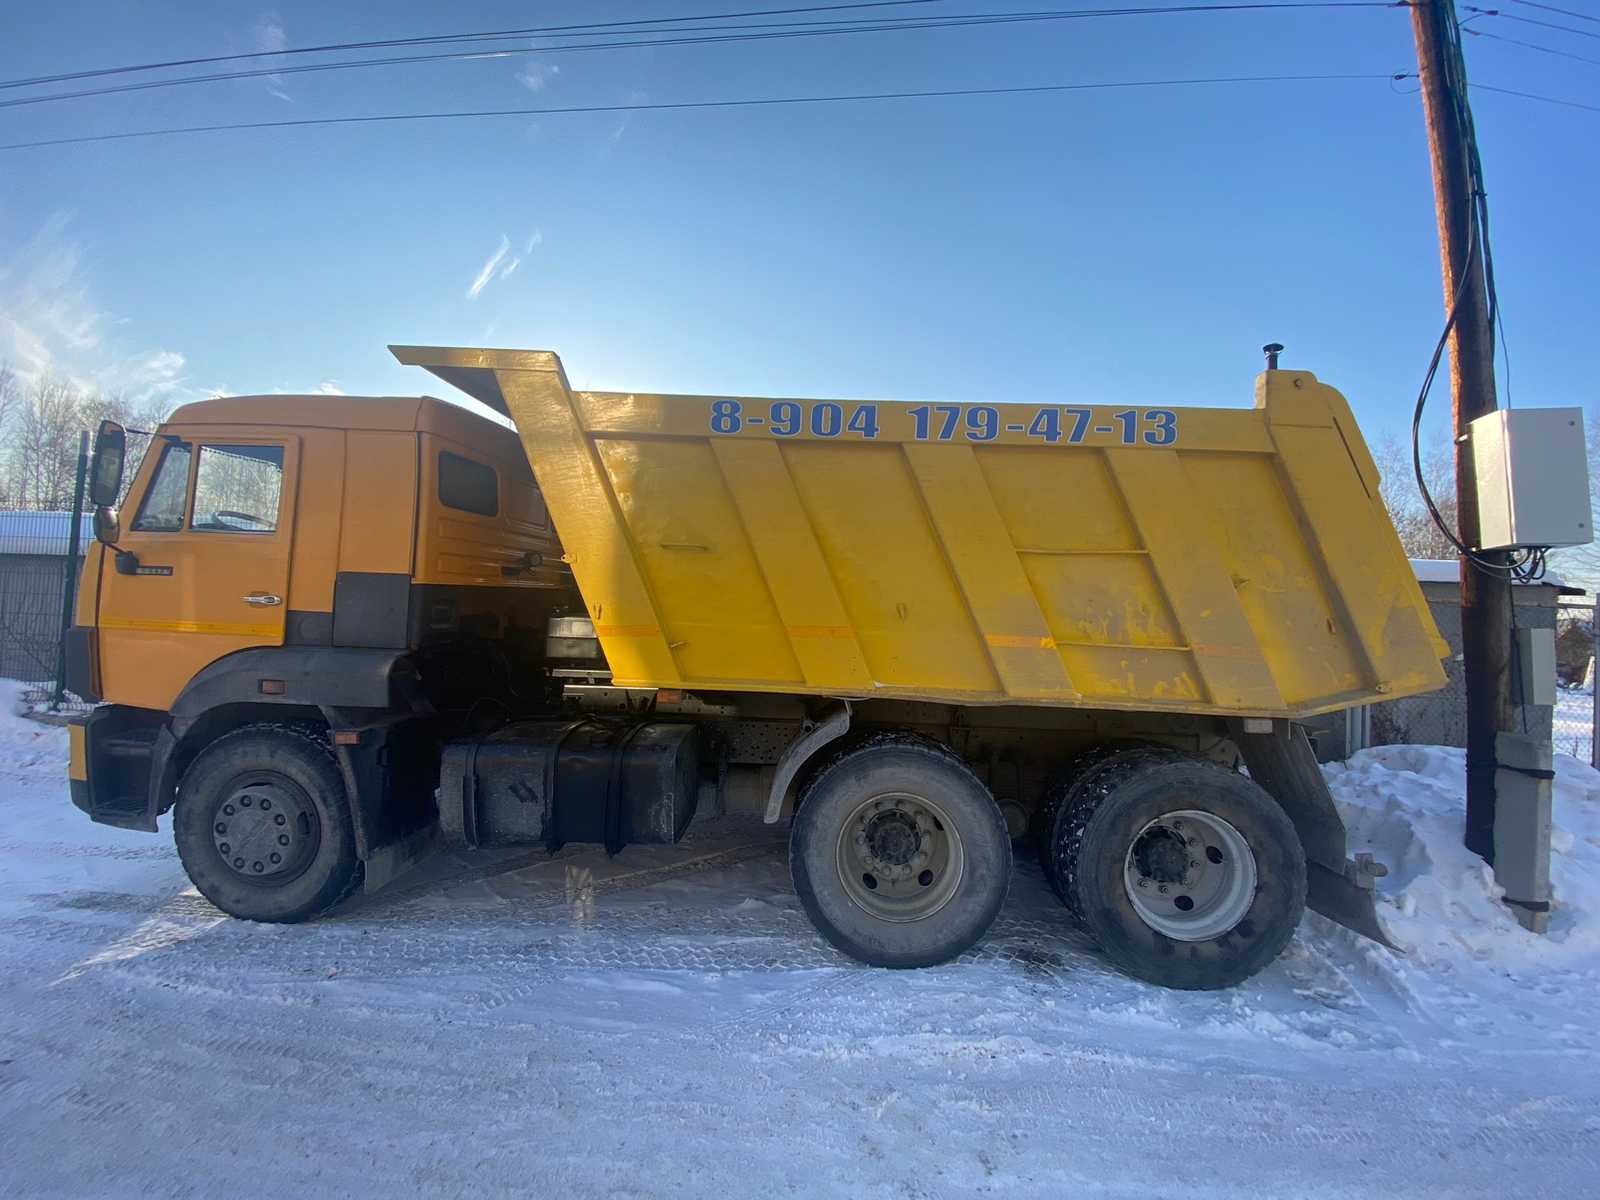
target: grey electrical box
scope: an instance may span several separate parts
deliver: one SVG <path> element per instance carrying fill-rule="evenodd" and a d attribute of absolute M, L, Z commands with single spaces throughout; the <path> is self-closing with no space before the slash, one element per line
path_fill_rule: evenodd
<path fill-rule="evenodd" d="M 1581 408 L 1546 408 L 1542 409 L 1503 409 L 1474 420 L 1469 427 L 1478 498 L 1480 534 L 1478 549 L 1491 550 L 1558 547 L 1590 544 L 1593 538 L 1587 453 Z"/>
<path fill-rule="evenodd" d="M 1554 706 L 1558 701 L 1555 638 L 1555 630 L 1546 628 L 1519 628 L 1514 631 L 1517 672 L 1517 704 Z"/>

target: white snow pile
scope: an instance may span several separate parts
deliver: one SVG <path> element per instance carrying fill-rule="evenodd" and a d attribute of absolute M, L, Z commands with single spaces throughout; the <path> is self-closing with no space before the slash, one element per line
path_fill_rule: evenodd
<path fill-rule="evenodd" d="M 0 679 L 0 769 L 65 768 L 68 754 L 68 735 L 65 729 L 24 718 L 29 706 L 23 695 L 28 684 Z"/>
<path fill-rule="evenodd" d="M 1566 754 L 1555 756 L 1551 866 L 1552 904 L 1548 936 L 1525 931 L 1502 901 L 1503 889 L 1495 882 L 1492 868 L 1463 845 L 1465 822 L 1465 752 L 1444 747 L 1397 745 L 1360 751 L 1344 764 L 1327 765 L 1323 771 L 1349 832 L 1349 852 L 1370 852 L 1390 873 L 1378 882 L 1379 916 L 1391 939 L 1414 965 L 1458 975 L 1494 975 L 1510 981 L 1549 971 L 1592 970 L 1600 958 L 1600 773 Z"/>

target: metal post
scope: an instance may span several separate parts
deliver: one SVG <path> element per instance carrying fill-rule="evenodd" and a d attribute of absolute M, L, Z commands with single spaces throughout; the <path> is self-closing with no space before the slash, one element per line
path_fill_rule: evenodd
<path fill-rule="evenodd" d="M 1587 673 L 1587 682 L 1591 689 L 1591 766 L 1600 769 L 1600 599 L 1598 597 L 1593 611 L 1594 655 Z"/>
<path fill-rule="evenodd" d="M 80 445 L 64 575 L 62 611 L 53 707 L 58 708 L 63 704 L 66 685 L 66 645 L 67 631 L 72 627 L 80 545 L 80 531 L 85 490 L 89 464 L 89 434 L 87 430 L 80 432 Z"/>
<path fill-rule="evenodd" d="M 1449 340 L 1454 418 L 1459 536 L 1470 549 L 1479 545 L 1479 522 L 1471 445 L 1466 439 L 1469 422 L 1498 408 L 1493 367 L 1494 343 L 1490 324 L 1481 232 L 1476 211 L 1479 194 L 1465 76 L 1453 0 L 1419 0 L 1411 6 L 1433 174 L 1447 316 L 1453 318 Z M 1495 750 L 1497 733 L 1514 731 L 1511 660 L 1513 614 L 1510 581 L 1500 573 L 1491 574 L 1467 559 L 1461 572 L 1463 666 L 1467 713 L 1467 759 L 1466 846 L 1492 864 L 1494 858 Z M 1492 565 L 1506 561 L 1503 554 L 1479 556 Z"/>

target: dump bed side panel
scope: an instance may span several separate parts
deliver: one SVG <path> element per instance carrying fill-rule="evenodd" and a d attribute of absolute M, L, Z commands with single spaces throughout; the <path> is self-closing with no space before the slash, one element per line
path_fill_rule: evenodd
<path fill-rule="evenodd" d="M 476 351 L 459 369 L 492 371 L 496 391 L 512 414 L 619 683 L 1113 708 L 1302 715 L 1442 686 L 1441 643 L 1377 493 L 1377 475 L 1342 396 L 1304 371 L 1263 374 L 1253 410 L 876 403 L 571 392 L 554 355 Z M 450 369 L 452 350 L 424 350 L 404 360 Z"/>

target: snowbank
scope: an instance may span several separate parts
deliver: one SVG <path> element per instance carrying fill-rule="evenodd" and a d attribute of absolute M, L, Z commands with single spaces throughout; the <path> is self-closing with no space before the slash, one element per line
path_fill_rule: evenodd
<path fill-rule="evenodd" d="M 1551 876 L 1553 896 L 1549 935 L 1540 936 L 1522 929 L 1503 902 L 1491 868 L 1462 844 L 1465 824 L 1465 752 L 1459 749 L 1425 746 L 1385 746 L 1359 752 L 1347 762 L 1323 769 L 1347 827 L 1350 852 L 1368 851 L 1390 870 L 1378 883 L 1380 917 L 1390 937 L 1419 968 L 1441 967 L 1451 972 L 1513 977 L 1550 969 L 1574 969 L 1600 951 L 1600 773 L 1566 755 L 1555 756 Z"/>
<path fill-rule="evenodd" d="M 65 729 L 24 718 L 29 706 L 23 695 L 29 685 L 11 680 L 0 680 L 0 769 L 23 770 L 35 768 L 64 769 L 68 753 L 68 735 Z"/>

